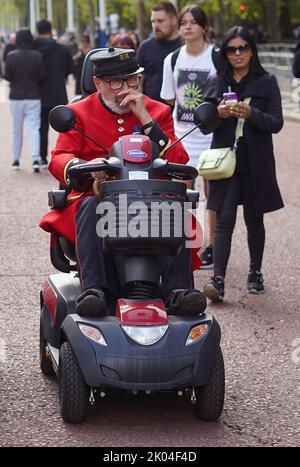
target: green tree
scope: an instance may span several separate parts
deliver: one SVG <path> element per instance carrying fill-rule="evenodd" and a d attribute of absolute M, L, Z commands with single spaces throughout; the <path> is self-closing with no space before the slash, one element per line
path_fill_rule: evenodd
<path fill-rule="evenodd" d="M 264 30 L 268 32 L 271 41 L 292 37 L 292 31 L 294 27 L 300 24 L 300 0 L 178 0 L 178 6 L 179 10 L 188 3 L 196 2 L 207 12 L 211 24 L 218 35 L 222 36 L 229 27 L 235 24 L 241 24 L 248 25 L 261 23 Z M 106 0 L 107 14 L 118 13 L 119 17 L 119 28 L 139 30 L 142 38 L 151 31 L 150 18 L 151 7 L 160 0 Z M 6 31 L 12 31 L 19 27 L 29 25 L 29 0 L 0 0 L 0 29 Z M 74 0 L 75 8 L 75 19 L 79 35 L 86 28 L 93 34 L 95 27 L 95 17 L 98 13 L 98 0 Z M 59 34 L 65 31 L 67 14 L 67 0 L 53 0 L 53 25 Z M 46 0 L 40 0 L 40 17 L 46 17 Z"/>

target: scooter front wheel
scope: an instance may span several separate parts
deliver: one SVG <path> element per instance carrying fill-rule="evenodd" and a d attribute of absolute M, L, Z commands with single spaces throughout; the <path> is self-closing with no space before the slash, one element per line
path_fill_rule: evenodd
<path fill-rule="evenodd" d="M 82 373 L 72 349 L 71 344 L 67 341 L 62 344 L 60 351 L 59 374 L 59 394 L 61 413 L 63 420 L 68 423 L 78 423 L 84 421 L 86 417 L 88 408 L 88 388 L 84 380 Z"/>
<path fill-rule="evenodd" d="M 218 346 L 215 363 L 208 381 L 206 385 L 195 388 L 196 402 L 194 406 L 194 413 L 196 417 L 203 421 L 216 421 L 220 416 L 222 412 L 224 403 L 225 381 L 225 375 L 224 362 L 221 348 Z"/>

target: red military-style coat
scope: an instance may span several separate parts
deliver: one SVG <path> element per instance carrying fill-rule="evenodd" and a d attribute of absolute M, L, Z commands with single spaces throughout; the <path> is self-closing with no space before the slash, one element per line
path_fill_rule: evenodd
<path fill-rule="evenodd" d="M 76 125 L 85 133 L 103 146 L 109 152 L 113 144 L 122 136 L 134 133 L 141 127 L 141 123 L 132 112 L 122 115 L 116 114 L 109 110 L 101 100 L 100 96 L 97 92 L 74 104 L 69 104 L 76 116 Z M 52 154 L 49 170 L 56 179 L 65 185 L 67 168 L 72 161 L 78 158 L 87 162 L 99 157 L 107 157 L 104 151 L 77 131 L 72 129 L 69 133 L 60 134 Z M 75 244 L 75 216 L 82 199 L 90 194 L 79 192 L 72 190 L 68 197 L 68 206 L 62 210 L 52 210 L 45 214 L 41 220 L 40 227 L 49 232 L 57 232 Z M 169 106 L 144 96 L 146 109 L 156 124 L 148 135 L 152 141 L 156 142 L 161 150 L 161 156 L 166 149 L 176 138 Z M 166 153 L 167 159 L 173 162 L 184 164 L 188 163 L 189 157 L 180 141 L 176 146 Z M 194 269 L 199 266 L 198 256 L 194 258 Z"/>

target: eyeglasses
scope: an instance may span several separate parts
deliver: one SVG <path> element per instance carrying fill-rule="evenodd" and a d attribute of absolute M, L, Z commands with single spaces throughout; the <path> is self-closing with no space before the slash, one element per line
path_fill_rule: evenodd
<path fill-rule="evenodd" d="M 248 44 L 241 45 L 236 47 L 232 46 L 227 46 L 225 49 L 227 55 L 236 55 L 237 50 L 241 55 L 242 55 L 247 53 L 251 48 L 250 44 L 246 43 Z"/>
<path fill-rule="evenodd" d="M 104 79 L 105 82 L 109 84 L 111 89 L 114 90 L 120 90 L 123 86 L 125 81 L 127 83 L 128 87 L 134 87 L 138 85 L 140 81 L 141 77 L 141 75 L 139 74 L 135 74 L 137 75 L 130 76 L 126 79 L 116 79 L 108 80 Z"/>

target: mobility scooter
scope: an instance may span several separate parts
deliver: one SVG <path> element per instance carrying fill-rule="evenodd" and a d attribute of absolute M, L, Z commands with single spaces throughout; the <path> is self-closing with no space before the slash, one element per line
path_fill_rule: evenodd
<path fill-rule="evenodd" d="M 108 230 L 102 240 L 104 249 L 116 263 L 120 281 L 124 294 L 110 303 L 110 315 L 99 317 L 82 317 L 75 313 L 76 300 L 81 291 L 73 245 L 59 235 L 52 233 L 50 251 L 52 264 L 60 273 L 50 275 L 43 285 L 41 293 L 40 336 L 40 366 L 44 376 L 57 375 L 58 380 L 61 414 L 65 422 L 76 423 L 85 421 L 89 404 L 93 405 L 97 396 L 103 397 L 116 390 L 146 394 L 162 391 L 171 391 L 187 395 L 193 404 L 195 416 L 204 421 L 216 421 L 223 410 L 225 380 L 223 359 L 220 343 L 221 334 L 219 325 L 213 316 L 205 312 L 191 316 L 170 315 L 161 297 L 162 258 L 178 254 L 185 240 L 184 235 L 175 235 L 177 220 L 175 215 L 165 216 L 161 214 L 156 217 L 156 235 L 149 234 L 153 220 L 149 215 L 152 203 L 177 203 L 183 210 L 186 200 L 196 204 L 198 192 L 186 189 L 186 185 L 173 180 L 195 179 L 198 173 L 193 167 L 172 163 L 158 157 L 158 147 L 145 135 L 128 135 L 120 138 L 112 147 L 108 158 L 96 164 L 84 164 L 73 167 L 69 176 L 75 177 L 87 175 L 92 171 L 101 170 L 113 176 L 114 180 L 102 182 L 99 203 L 109 203 L 116 208 L 116 229 Z M 70 107 L 60 106 L 51 111 L 50 124 L 58 131 L 64 132 L 76 127 L 75 115 Z M 213 130 L 217 119 L 215 107 L 207 102 L 199 106 L 195 113 L 195 122 L 198 127 Z M 146 207 L 138 219 L 148 227 L 148 234 L 132 237 L 127 227 L 134 217 L 130 208 L 133 203 L 142 203 Z M 64 207 L 64 191 L 58 190 L 49 193 L 50 207 L 58 209 Z M 120 211 L 120 194 L 126 201 Z M 163 234 L 165 226 L 169 236 Z"/>

